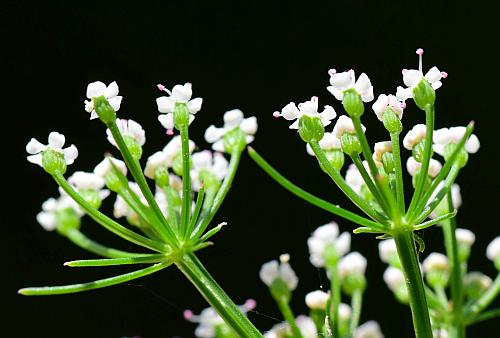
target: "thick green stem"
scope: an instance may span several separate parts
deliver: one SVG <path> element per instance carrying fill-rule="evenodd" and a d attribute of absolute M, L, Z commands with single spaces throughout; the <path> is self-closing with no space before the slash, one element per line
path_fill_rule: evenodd
<path fill-rule="evenodd" d="M 350 337 L 353 337 L 359 323 L 362 308 L 363 290 L 361 289 L 356 289 L 353 293 L 351 297 L 351 306 L 352 312 L 351 316 L 349 332 L 350 332 Z"/>
<path fill-rule="evenodd" d="M 423 280 L 421 273 L 412 230 L 410 227 L 403 227 L 401 226 L 393 231 L 393 236 L 396 244 L 399 257 L 406 282 L 413 321 L 413 324 L 416 338 L 433 338 Z"/>
<path fill-rule="evenodd" d="M 183 234 L 185 230 L 189 225 L 191 208 L 192 201 L 191 192 L 191 178 L 190 174 L 191 158 L 189 148 L 189 143 L 188 126 L 186 125 L 180 129 L 181 142 L 182 156 L 182 186 L 183 190 L 182 197 L 181 223 L 181 229 L 180 233 Z"/>
<path fill-rule="evenodd" d="M 500 274 L 498 274 L 493 283 L 483 295 L 470 306 L 465 312 L 464 317 L 467 322 L 472 321 L 486 308 L 492 303 L 500 292 Z"/>
<path fill-rule="evenodd" d="M 453 307 L 453 316 L 452 325 L 450 333 L 452 338 L 465 338 L 465 329 L 464 322 L 462 317 L 463 313 L 462 309 L 463 307 L 463 274 L 460 260 L 459 260 L 457 243 L 455 231 L 456 231 L 456 225 L 455 218 L 451 218 L 441 223 L 445 242 L 446 253 L 448 257 L 450 265 L 450 272 L 451 296 Z M 448 193 L 448 210 L 451 211 L 454 209 L 451 193 Z"/>
<path fill-rule="evenodd" d="M 400 151 L 399 133 L 390 133 L 392 149 L 393 159 L 394 157 L 395 170 L 396 200 L 401 214 L 404 214 L 405 210 L 404 185 L 403 177 L 402 172 L 402 167 Z"/>
<path fill-rule="evenodd" d="M 242 337 L 247 338 L 262 338 L 262 335 L 222 289 L 203 266 L 194 254 L 184 254 L 181 259 L 175 263 L 183 273 L 198 290 L 207 301 L 233 330 Z"/>
<path fill-rule="evenodd" d="M 303 338 L 303 336 L 296 322 L 295 317 L 289 305 L 288 300 L 284 297 L 280 297 L 282 298 L 276 299 L 276 302 L 284 318 L 287 322 L 289 325 L 292 332 L 294 338 Z"/>

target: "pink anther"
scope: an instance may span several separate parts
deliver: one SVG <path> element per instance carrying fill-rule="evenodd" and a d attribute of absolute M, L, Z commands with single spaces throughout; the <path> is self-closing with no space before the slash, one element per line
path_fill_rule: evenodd
<path fill-rule="evenodd" d="M 192 311 L 188 309 L 183 312 L 183 316 L 185 320 L 191 320 L 193 316 L 193 312 Z"/>
<path fill-rule="evenodd" d="M 279 111 L 275 111 L 274 113 L 273 111 L 273 117 L 278 118 L 281 116 Z"/>
<path fill-rule="evenodd" d="M 244 303 L 244 307 L 248 310 L 250 311 L 251 310 L 255 309 L 257 305 L 256 301 L 253 299 L 249 299 Z"/>
<path fill-rule="evenodd" d="M 419 48 L 416 50 L 416 54 L 421 56 L 422 54 L 423 56 L 424 50 L 421 48 Z"/>
<path fill-rule="evenodd" d="M 448 77 L 448 73 L 443 71 L 444 72 L 441 72 L 442 79 L 443 78 L 447 78 Z"/>

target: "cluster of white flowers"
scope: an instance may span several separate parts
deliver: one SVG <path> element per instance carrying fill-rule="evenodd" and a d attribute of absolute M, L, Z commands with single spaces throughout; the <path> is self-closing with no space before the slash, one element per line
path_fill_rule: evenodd
<path fill-rule="evenodd" d="M 221 129 L 212 125 L 208 127 L 205 133 L 205 139 L 208 143 L 212 143 L 212 149 L 221 152 L 226 152 L 226 147 L 224 143 L 224 136 L 230 132 L 238 128 L 245 134 L 245 138 L 246 144 L 250 144 L 254 140 L 254 136 L 257 131 L 258 126 L 256 117 L 252 116 L 245 119 L 242 111 L 238 109 L 234 109 L 226 112 L 223 116 L 224 125 Z"/>
<path fill-rule="evenodd" d="M 216 178 L 218 181 L 222 181 L 226 175 L 228 171 L 228 162 L 224 155 L 217 152 L 213 153 L 209 150 L 206 150 L 193 154 L 192 159 L 192 164 L 191 175 L 193 187 L 194 190 L 197 191 L 201 188 L 203 180 L 203 175 L 209 174 Z"/>
<path fill-rule="evenodd" d="M 324 127 L 325 126 L 329 125 L 331 122 L 337 115 L 332 106 L 326 105 L 321 113 L 318 112 L 318 99 L 315 95 L 311 100 L 300 103 L 297 108 L 296 103 L 291 102 L 284 107 L 280 112 L 275 112 L 272 116 L 278 117 L 282 117 L 290 121 L 295 121 L 288 127 L 291 129 L 299 129 L 299 119 L 303 116 L 315 117 L 319 117 Z"/>
<path fill-rule="evenodd" d="M 57 217 L 57 212 L 66 209 L 71 209 L 75 211 L 80 217 L 84 214 L 74 200 L 67 195 L 62 195 L 58 198 L 50 198 L 42 204 L 42 211 L 37 214 L 36 219 L 41 226 L 47 231 L 51 231 L 55 230 L 58 226 Z"/>
<path fill-rule="evenodd" d="M 328 247 L 330 247 L 334 249 L 338 257 L 342 257 L 349 251 L 351 238 L 349 233 L 345 232 L 339 235 L 339 229 L 337 223 L 333 222 L 318 227 L 307 240 L 310 256 L 310 263 L 316 267 L 320 268 L 325 266 L 325 254 Z"/>

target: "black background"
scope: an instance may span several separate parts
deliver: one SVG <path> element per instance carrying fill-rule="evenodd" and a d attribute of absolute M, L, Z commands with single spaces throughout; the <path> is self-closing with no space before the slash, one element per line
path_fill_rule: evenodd
<path fill-rule="evenodd" d="M 222 125 L 222 112 L 237 107 L 259 119 L 259 131 L 253 146 L 285 175 L 312 192 L 353 210 L 352 206 L 318 169 L 313 158 L 306 155 L 303 143 L 285 121 L 272 119 L 272 113 L 291 101 L 302 102 L 317 94 L 321 105 L 331 104 L 341 113 L 340 105 L 326 90 L 329 68 L 368 73 L 377 94 L 392 93 L 402 84 L 401 69 L 417 67 L 416 47 L 425 48 L 424 68 L 436 65 L 450 74 L 438 92 L 436 126 L 464 125 L 473 118 L 482 146 L 459 177 L 465 202 L 459 213 L 458 225 L 472 229 L 478 236 L 469 265 L 494 277 L 494 266 L 485 258 L 485 247 L 498 233 L 497 208 L 498 107 L 498 79 L 496 23 L 486 2 L 459 2 L 309 1 L 305 2 L 263 1 L 208 2 L 199 1 L 99 2 L 53 1 L 49 3 L 4 3 L 2 25 L 3 103 L 4 156 L 2 162 L 5 182 L 2 224 L 4 228 L 2 251 L 5 263 L 2 274 L 2 299 L 3 311 L 1 337 L 111 337 L 132 336 L 151 337 L 192 336 L 194 326 L 182 319 L 182 309 L 190 308 L 197 312 L 207 305 L 174 267 L 124 285 L 75 295 L 33 298 L 16 295 L 18 287 L 70 283 L 101 278 L 127 269 L 72 269 L 61 266 L 67 260 L 93 257 L 54 233 L 46 233 L 34 220 L 43 200 L 58 193 L 55 185 L 42 170 L 26 162 L 24 146 L 31 136 L 44 141 L 52 129 L 66 134 L 68 142 L 77 144 L 81 154 L 70 170 L 91 170 L 106 151 L 117 152 L 106 142 L 103 125 L 98 121 L 89 121 L 83 106 L 86 85 L 94 80 L 117 81 L 124 99 L 118 115 L 139 121 L 147 131 L 146 156 L 163 147 L 167 138 L 157 120 L 156 97 L 161 96 L 154 85 L 162 83 L 171 88 L 175 83 L 193 82 L 194 96 L 204 97 L 203 107 L 191 129 L 191 136 L 201 148 L 208 147 L 201 136 L 209 124 Z M 199 253 L 202 261 L 238 304 L 253 296 L 259 307 L 250 317 L 262 331 L 271 327 L 281 316 L 257 275 L 260 264 L 288 251 L 301 281 L 292 302 L 297 314 L 306 312 L 302 297 L 327 280 L 308 263 L 306 239 L 314 228 L 331 220 L 332 216 L 297 199 L 278 186 L 245 155 L 231 192 L 214 220 L 230 223 L 214 240 L 216 245 Z M 376 241 L 370 236 L 354 236 L 352 247 L 370 258 L 367 274 L 370 280 L 361 321 L 379 320 L 387 337 L 412 337 L 409 309 L 397 303 L 381 279 L 384 267 L 377 257 Z M 133 249 L 85 219 L 83 229 L 90 236 L 125 249 Z M 369 108 L 363 120 L 372 143 L 388 136 Z M 497 337 L 498 320 L 469 328 L 470 337 Z M 443 250 L 440 230 L 435 228 L 423 232 L 429 250 Z M 425 117 L 411 103 L 404 116 L 405 131 Z M 350 231 L 354 225 L 338 218 L 342 230 Z"/>

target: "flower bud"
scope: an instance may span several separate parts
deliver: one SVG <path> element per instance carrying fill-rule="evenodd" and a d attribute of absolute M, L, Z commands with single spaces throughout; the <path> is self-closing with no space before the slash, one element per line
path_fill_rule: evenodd
<path fill-rule="evenodd" d="M 98 191 L 91 189 L 86 189 L 84 190 L 79 190 L 79 192 L 86 202 L 96 209 L 99 209 L 102 203 L 102 200 L 100 196 Z"/>
<path fill-rule="evenodd" d="M 470 255 L 471 247 L 475 240 L 475 236 L 473 232 L 467 229 L 457 228 L 455 232 L 457 244 L 458 254 L 459 260 L 463 262 L 467 261 Z"/>
<path fill-rule="evenodd" d="M 303 141 L 308 143 L 312 141 L 316 141 L 318 142 L 323 138 L 325 130 L 320 118 L 306 115 L 302 115 L 299 119 L 299 126 L 298 130 L 299 134 Z"/>
<path fill-rule="evenodd" d="M 329 294 L 325 292 L 320 290 L 316 290 L 316 291 L 309 292 L 305 297 L 305 302 L 309 309 L 313 310 L 317 309 L 321 310 L 325 310 L 326 309 L 326 305 L 329 298 Z"/>
<path fill-rule="evenodd" d="M 423 268 L 426 278 L 427 282 L 432 286 L 439 286 L 444 287 L 448 283 L 450 266 L 449 268 L 448 258 L 444 255 L 439 253 L 431 253 L 423 262 Z"/>
<path fill-rule="evenodd" d="M 467 164 L 469 156 L 467 150 L 463 148 L 461 149 L 460 149 L 455 159 L 455 163 L 459 163 L 457 164 L 462 168 Z M 448 161 L 457 147 L 457 144 L 450 143 L 445 146 L 445 150 L 444 155 L 445 160 Z"/>
<path fill-rule="evenodd" d="M 364 111 L 364 104 L 361 97 L 356 90 L 352 88 L 352 89 L 345 90 L 343 94 L 343 98 L 342 102 L 345 110 L 351 117 L 359 117 L 363 115 Z"/>
<path fill-rule="evenodd" d="M 122 177 L 118 176 L 113 170 L 110 170 L 104 177 L 107 188 L 114 192 L 117 192 L 128 185 L 128 181 Z"/>
<path fill-rule="evenodd" d="M 183 127 L 188 127 L 190 117 L 189 110 L 186 103 L 182 102 L 176 101 L 173 113 L 174 123 L 175 128 L 180 131 Z"/>
<path fill-rule="evenodd" d="M 100 96 L 92 98 L 94 104 L 94 108 L 98 116 L 101 120 L 103 123 L 107 124 L 116 120 L 116 113 L 115 111 L 108 101 L 105 96 Z"/>
<path fill-rule="evenodd" d="M 487 258 L 494 262 L 495 267 L 500 271 L 500 236 L 497 236 L 487 247 L 487 249 L 486 254 Z"/>
<path fill-rule="evenodd" d="M 169 185 L 170 176 L 169 175 L 168 168 L 164 166 L 160 166 L 156 168 L 154 176 L 156 184 L 160 187 L 165 187 Z"/>
<path fill-rule="evenodd" d="M 225 152 L 229 154 L 233 154 L 233 152 L 242 152 L 245 148 L 247 144 L 246 139 L 246 134 L 240 128 L 236 128 L 228 132 L 224 135 L 223 139 Z"/>
<path fill-rule="evenodd" d="M 393 153 L 391 152 L 384 152 L 382 156 L 382 162 L 384 170 L 387 173 L 393 173 L 395 170 L 395 166 Z"/>
<path fill-rule="evenodd" d="M 464 281 L 465 294 L 472 299 L 476 299 L 480 297 L 491 285 L 492 281 L 490 277 L 480 272 L 473 271 L 467 274 Z"/>
<path fill-rule="evenodd" d="M 67 166 L 66 161 L 64 157 L 64 154 L 58 151 L 50 149 L 48 149 L 42 152 L 42 166 L 46 172 L 52 175 L 58 172 L 62 174 L 66 173 Z"/>
<path fill-rule="evenodd" d="M 424 160 L 423 159 L 425 151 L 425 139 L 423 139 L 415 145 L 414 146 L 412 150 L 412 154 L 416 161 L 420 163 Z M 433 151 L 431 151 L 431 156 L 432 158 Z"/>
<path fill-rule="evenodd" d="M 383 122 L 384 126 L 391 134 L 393 133 L 397 133 L 397 134 L 401 133 L 401 132 L 403 128 L 401 121 L 398 115 L 391 109 L 388 109 L 384 112 L 383 117 Z"/>
<path fill-rule="evenodd" d="M 348 133 L 344 133 L 341 137 L 341 142 L 342 150 L 348 155 L 352 157 L 357 155 L 361 153 L 362 151 L 361 143 L 356 135 Z"/>
<path fill-rule="evenodd" d="M 340 171 L 342 168 L 345 162 L 345 158 L 344 154 L 341 150 L 335 149 L 333 150 L 325 150 L 325 155 L 328 161 L 336 170 Z"/>
<path fill-rule="evenodd" d="M 57 230 L 60 234 L 65 235 L 67 234 L 69 230 L 74 229 L 79 229 L 81 224 L 81 218 L 76 211 L 72 208 L 66 208 L 57 211 L 55 215 L 56 219 Z"/>
<path fill-rule="evenodd" d="M 134 138 L 124 134 L 123 138 L 126 145 L 129 151 L 133 157 L 137 160 L 139 160 L 142 156 L 142 147 Z"/>
<path fill-rule="evenodd" d="M 405 282 L 405 278 L 403 273 L 400 269 L 390 266 L 384 271 L 383 278 L 385 282 L 394 294 L 396 296 L 397 300 L 404 304 L 408 304 L 409 296 L 408 298 L 408 293 Z"/>
<path fill-rule="evenodd" d="M 397 251 L 397 248 L 394 239 L 390 238 L 392 239 L 388 239 L 380 241 L 378 245 L 379 255 L 381 260 L 386 263 L 394 267 L 399 268 L 401 267 L 401 265 Z"/>
<path fill-rule="evenodd" d="M 340 259 L 338 267 L 340 277 L 342 281 L 342 288 L 346 294 L 351 295 L 356 290 L 364 290 L 366 287 L 366 279 L 364 275 L 366 269 L 367 259 L 357 252 L 353 252 Z"/>
<path fill-rule="evenodd" d="M 432 87 L 427 80 L 423 79 L 418 83 L 418 85 L 413 88 L 413 97 L 414 101 L 418 107 L 422 110 L 424 110 L 428 107 L 434 105 L 435 100 L 436 96 L 435 91 Z"/>

